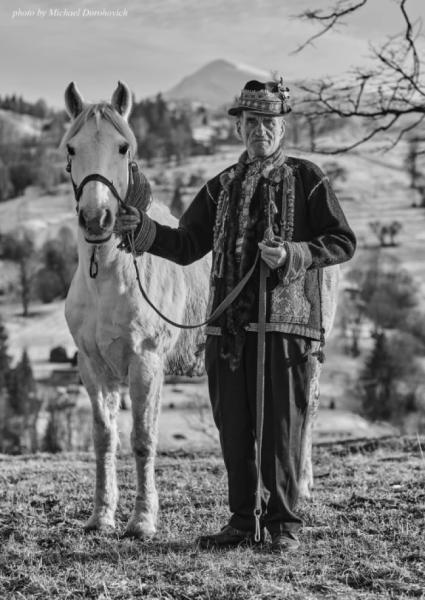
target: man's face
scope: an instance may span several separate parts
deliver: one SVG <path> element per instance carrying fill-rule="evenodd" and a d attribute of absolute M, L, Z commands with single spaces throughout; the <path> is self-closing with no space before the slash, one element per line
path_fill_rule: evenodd
<path fill-rule="evenodd" d="M 243 111 L 237 125 L 238 131 L 245 145 L 250 158 L 266 158 L 275 152 L 279 146 L 283 138 L 285 130 L 285 125 L 282 117 L 267 116 L 257 113 L 249 111 Z"/>

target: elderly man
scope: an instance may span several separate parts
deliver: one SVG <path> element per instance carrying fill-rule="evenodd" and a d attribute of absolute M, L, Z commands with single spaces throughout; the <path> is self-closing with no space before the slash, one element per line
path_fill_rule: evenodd
<path fill-rule="evenodd" d="M 286 156 L 283 147 L 285 128 L 284 115 L 290 112 L 289 91 L 279 82 L 248 81 L 229 113 L 236 118 L 236 129 L 246 148 L 238 162 L 207 182 L 197 195 L 180 220 L 178 228 L 161 225 L 134 210 L 118 219 L 121 232 L 135 231 L 136 252 L 147 251 L 181 264 L 191 263 L 212 250 L 213 256 L 210 283 L 210 307 L 213 311 L 252 267 L 259 249 L 271 272 L 267 282 L 265 314 L 264 415 L 261 455 L 261 476 L 262 488 L 260 525 L 262 541 L 267 528 L 271 536 L 273 550 L 291 551 L 299 547 L 298 532 L 303 522 L 294 509 L 297 501 L 301 438 L 307 412 L 312 350 L 325 341 L 321 318 L 321 295 L 322 267 L 344 262 L 352 257 L 355 247 L 355 237 L 328 182 L 319 168 L 309 161 Z M 237 298 L 218 320 L 207 327 L 206 365 L 213 416 L 220 435 L 221 446 L 228 477 L 230 519 L 220 532 L 200 536 L 200 547 L 226 547 L 253 542 L 256 522 L 255 503 L 258 476 L 256 465 L 256 396 L 258 312 L 260 270 L 258 262 L 254 273 Z"/>

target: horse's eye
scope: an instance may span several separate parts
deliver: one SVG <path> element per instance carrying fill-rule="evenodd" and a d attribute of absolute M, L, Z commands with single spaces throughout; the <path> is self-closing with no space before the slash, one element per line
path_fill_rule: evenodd
<path fill-rule="evenodd" d="M 119 150 L 120 154 L 125 155 L 127 152 L 129 148 L 129 144 L 128 143 L 124 143 L 120 145 Z"/>
<path fill-rule="evenodd" d="M 74 156 L 75 154 L 75 148 L 68 144 L 67 147 L 67 151 L 70 156 Z"/>

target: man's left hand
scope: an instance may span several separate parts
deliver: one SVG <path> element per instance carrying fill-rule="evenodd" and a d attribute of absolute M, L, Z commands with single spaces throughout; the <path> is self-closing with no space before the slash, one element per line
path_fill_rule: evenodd
<path fill-rule="evenodd" d="M 261 257 L 270 269 L 274 270 L 284 265 L 286 261 L 287 257 L 287 253 L 283 244 L 279 243 L 273 243 L 273 245 L 269 245 L 265 243 L 261 242 L 258 245 L 261 251 Z"/>

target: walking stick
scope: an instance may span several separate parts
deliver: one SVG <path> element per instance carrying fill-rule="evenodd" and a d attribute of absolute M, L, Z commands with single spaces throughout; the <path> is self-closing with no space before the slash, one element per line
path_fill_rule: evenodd
<path fill-rule="evenodd" d="M 259 307 L 258 315 L 257 354 L 256 404 L 256 438 L 257 444 L 256 459 L 257 481 L 254 515 L 255 519 L 255 542 L 259 542 L 261 538 L 261 532 L 260 519 L 262 510 L 261 503 L 261 461 L 264 415 L 264 385 L 265 363 L 265 344 L 266 322 L 266 309 L 267 279 L 269 275 L 269 269 L 265 262 L 260 259 Z"/>
<path fill-rule="evenodd" d="M 254 538 L 255 542 L 260 542 L 261 536 L 261 527 L 260 522 L 262 510 L 261 501 L 261 462 L 264 416 L 264 386 L 265 364 L 266 313 L 267 307 L 267 279 L 269 275 L 269 268 L 265 262 L 260 258 L 260 271 L 258 315 L 257 354 L 256 401 L 256 439 L 257 443 L 256 456 L 257 486 L 256 485 L 254 516 L 255 520 L 255 533 Z M 276 244 L 273 228 L 274 217 L 278 212 L 275 204 L 272 200 L 267 207 L 268 225 L 264 233 L 263 242 L 274 247 Z"/>

